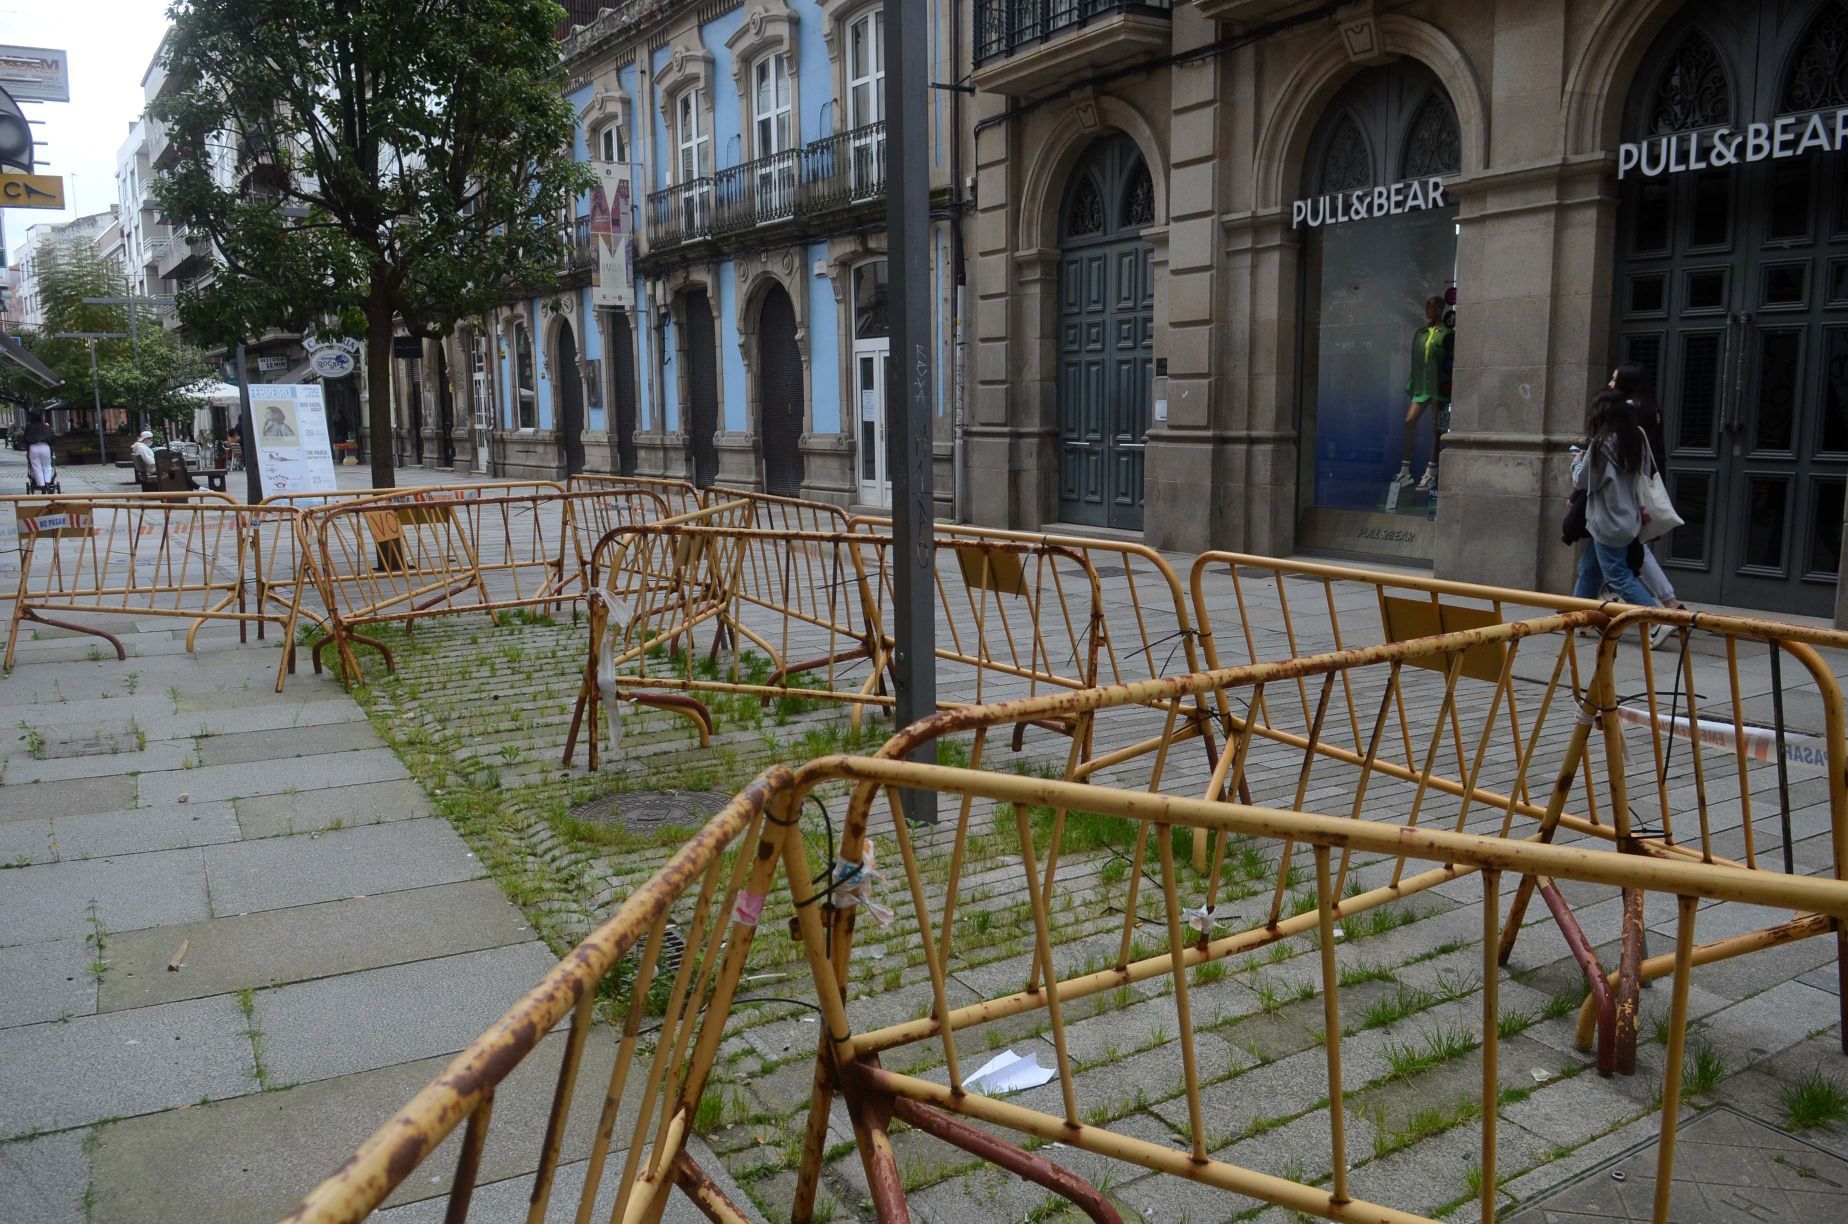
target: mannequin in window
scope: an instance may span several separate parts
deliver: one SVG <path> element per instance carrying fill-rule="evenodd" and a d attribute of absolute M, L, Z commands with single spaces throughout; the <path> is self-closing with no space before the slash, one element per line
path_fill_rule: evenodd
<path fill-rule="evenodd" d="M 1411 364 L 1405 388 L 1410 403 L 1404 421 L 1402 465 L 1393 483 L 1402 487 L 1413 483 L 1411 468 L 1419 422 L 1429 416 L 1432 433 L 1431 458 L 1416 486 L 1421 491 L 1430 491 L 1436 482 L 1438 438 L 1450 399 L 1454 343 L 1454 333 L 1446 321 L 1445 300 L 1439 296 L 1427 297 L 1424 308 L 1426 323 L 1414 333 L 1411 348 Z"/>

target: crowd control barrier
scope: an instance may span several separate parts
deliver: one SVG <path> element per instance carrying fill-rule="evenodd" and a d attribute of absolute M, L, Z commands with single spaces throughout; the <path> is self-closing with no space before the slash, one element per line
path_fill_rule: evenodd
<path fill-rule="evenodd" d="M 191 652 L 201 627 L 213 620 L 237 623 L 240 641 L 246 640 L 250 625 L 278 624 L 285 642 L 276 685 L 294 665 L 293 636 L 298 613 L 297 602 L 251 601 L 245 583 L 246 543 L 253 531 L 293 523 L 291 511 L 239 505 L 225 496 L 201 491 L 182 494 L 147 494 L 117 498 L 56 498 L 46 502 L 15 501 L 21 566 L 3 664 L 12 668 L 22 625 L 38 622 L 107 640 L 120 659 L 127 656 L 120 638 L 90 622 L 93 617 L 173 618 L 190 622 L 185 643 Z"/>
<path fill-rule="evenodd" d="M 1471 1193 L 1492 1222 L 1507 1155 L 1500 1147 L 1503 945 L 1509 884 L 1530 878 L 1668 898 L 1675 931 L 1651 1219 L 1669 1219 L 1700 901 L 1779 907 L 1838 926 L 1848 915 L 1848 883 L 1837 877 L 1753 871 L 1644 844 L 1554 844 L 1510 816 L 1521 777 L 1490 787 L 1473 774 L 1438 820 L 1428 770 L 1404 780 L 1373 753 L 1340 765 L 1339 802 L 1309 803 L 1336 767 L 1312 742 L 1293 749 L 1294 770 L 1252 779 L 1264 802 L 1231 801 L 1231 777 L 1253 766 L 1252 719 L 1235 723 L 1202 794 L 1171 794 L 1161 780 L 1136 788 L 919 764 L 916 748 L 948 735 L 978 735 L 1039 719 L 1159 711 L 1177 723 L 1192 697 L 1253 709 L 1264 691 L 1307 685 L 1327 718 L 1328 694 L 1347 682 L 1373 700 L 1375 742 L 1402 681 L 1433 676 L 1451 695 L 1465 670 L 1537 657 L 1553 668 L 1581 628 L 1602 634 L 1589 714 L 1598 716 L 1623 618 L 1587 610 L 1172 678 L 942 711 L 905 729 L 872 757 L 835 756 L 766 771 L 617 909 L 614 915 L 390 1120 L 287 1218 L 329 1224 L 361 1220 L 457 1129 L 464 1130 L 449 1188 L 449 1219 L 465 1217 L 492 1128 L 495 1089 L 569 1016 L 562 1057 L 530 1199 L 532 1219 L 547 1218 L 564 1132 L 575 1109 L 599 1110 L 576 1216 L 583 1220 L 614 1178 L 614 1221 L 657 1220 L 676 1187 L 712 1220 L 750 1218 L 694 1160 L 687 1143 L 729 1020 L 757 1001 L 742 971 L 759 929 L 796 935 L 816 988 L 818 1058 L 791 1217 L 809 1220 L 827 1146 L 827 1116 L 837 1096 L 846 1107 L 873 1212 L 884 1222 L 908 1219 L 904 1177 L 891 1138 L 893 1117 L 1063 1198 L 1096 1221 L 1119 1218 L 1110 1198 L 1060 1164 L 1059 1147 L 1121 1161 L 1127 1178 L 1152 1170 L 1322 1220 L 1416 1222 L 1427 1218 L 1357 1193 L 1366 1154 L 1350 1150 L 1345 1092 L 1354 1086 L 1344 1033 L 1341 925 L 1418 890 L 1473 877 L 1480 882 L 1479 988 L 1473 1011 L 1458 1009 L 1481 1063 L 1474 1097 L 1480 1132 Z M 1311 937 L 1322 1017 L 1323 1138 L 1325 1178 L 1275 1174 L 1233 1162 L 1209 1137 L 1207 1101 L 1242 1082 L 1209 1083 L 1192 996 L 1205 980 L 1199 969 L 1297 936 Z M 1169 1103 L 1188 1119 L 1179 1146 L 1118 1128 L 1081 1078 L 1069 1044 L 1067 1010 L 1086 997 L 1157 983 L 1172 1004 L 1179 1084 Z M 953 1003 L 949 978 L 957 942 L 985 924 L 957 883 L 978 820 L 1013 826 L 1019 852 L 986 860 L 986 882 L 1023 898 L 1031 944 L 1018 990 Z M 894 1022 L 878 995 L 853 992 L 855 926 L 865 905 L 852 899 L 874 823 L 898 848 L 885 898 L 899 914 L 880 940 L 915 939 L 927 970 L 931 1000 L 921 1017 Z M 1109 885 L 1072 882 L 1123 927 L 1099 968 L 1055 960 L 1055 933 L 1069 911 L 1055 903 L 1076 862 L 1059 858 L 1065 816 L 1114 825 L 1135 861 Z M 1285 915 L 1258 888 L 1254 905 L 1217 911 L 1200 900 L 1178 847 L 1197 828 L 1214 844 L 1237 840 L 1271 866 L 1303 865 L 1305 884 Z M 1622 770 L 1622 758 L 1594 755 L 1603 738 L 1558 684 L 1556 717 L 1536 713 L 1517 770 L 1559 783 L 1534 789 L 1557 828 L 1589 753 L 1596 769 Z M 1003 1099 L 969 1074 L 972 1029 L 1028 1014 L 1041 1018 L 1054 1052 L 1053 1081 L 1030 1096 Z M 902 816 L 906 790 L 935 791 L 938 811 L 957 813 L 945 880 Z M 669 909 L 690 933 L 658 1025 L 646 1020 Z M 815 803 L 839 805 L 848 783 L 839 849 L 818 869 L 798 820 Z M 608 1081 L 580 1082 L 592 1043 L 615 1048 Z M 616 1024 L 594 1022 L 599 985 L 616 976 Z M 1421 698 L 1426 736 L 1447 724 L 1453 703 Z M 893 1070 L 928 1050 L 940 1075 Z M 1840 760 L 1841 720 L 1831 717 L 1829 751 Z"/>

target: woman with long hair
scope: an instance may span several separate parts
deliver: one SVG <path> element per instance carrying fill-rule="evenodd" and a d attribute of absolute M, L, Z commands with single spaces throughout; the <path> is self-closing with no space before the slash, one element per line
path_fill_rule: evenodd
<path fill-rule="evenodd" d="M 1659 466 L 1665 462 L 1666 446 L 1664 417 L 1654 392 L 1652 379 L 1647 369 L 1638 363 L 1628 362 L 1616 366 L 1608 386 L 1625 397 L 1635 422 L 1649 443 L 1653 463 Z M 1671 581 L 1653 552 L 1651 545 L 1645 544 L 1639 575 L 1644 584 L 1663 606 L 1681 608 Z"/>
<path fill-rule="evenodd" d="M 1585 526 L 1590 538 L 1581 560 L 1574 596 L 1589 599 L 1597 598 L 1601 587 L 1608 587 L 1619 601 L 1641 606 L 1660 606 L 1627 561 L 1628 547 L 1638 539 L 1644 522 L 1636 491 L 1637 474 L 1644 469 L 1646 442 L 1643 431 L 1637 426 L 1626 396 L 1610 388 L 1598 393 L 1591 405 L 1585 459 L 1574 485 L 1585 492 Z"/>

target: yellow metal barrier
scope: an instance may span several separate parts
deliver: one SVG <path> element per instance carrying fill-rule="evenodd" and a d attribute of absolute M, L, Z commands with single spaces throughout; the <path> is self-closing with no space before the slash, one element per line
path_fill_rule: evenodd
<path fill-rule="evenodd" d="M 1056 1150 L 1023 1151 L 1009 1136 L 1099 1155 L 1327 1220 L 1422 1221 L 1425 1217 L 1362 1196 L 1343 1103 L 1353 1083 L 1343 1033 L 1342 925 L 1386 903 L 1472 875 L 1481 880 L 1479 1013 L 1470 1049 L 1481 1048 L 1475 1111 L 1481 1130 L 1473 1189 L 1484 1221 L 1497 1216 L 1500 1099 L 1505 875 L 1673 896 L 1676 914 L 1653 1218 L 1665 1222 L 1670 1209 L 1699 900 L 1784 908 L 1834 927 L 1848 919 L 1848 881 L 1748 870 L 1653 845 L 1549 844 L 1587 759 L 1609 771 L 1607 791 L 1622 796 L 1622 757 L 1594 755 L 1600 739 L 1558 676 L 1579 628 L 1604 634 L 1586 713 L 1602 715 L 1623 617 L 1587 610 L 1170 679 L 943 711 L 905 730 L 872 758 L 830 757 L 764 773 L 538 986 L 388 1122 L 288 1219 L 325 1222 L 361 1220 L 466 1120 L 448 1207 L 453 1220 L 465 1214 L 488 1134 L 494 1089 L 560 1019 L 573 1018 L 534 1183 L 529 1220 L 546 1218 L 563 1130 L 578 1098 L 600 1111 L 577 1217 L 585 1220 L 619 1151 L 614 1221 L 657 1220 L 675 1184 L 713 1219 L 746 1219 L 688 1154 L 688 1138 L 740 988 L 755 933 L 792 919 L 818 992 L 819 1058 L 792 1218 L 808 1219 L 825 1150 L 830 1100 L 843 1097 L 877 1218 L 907 1219 L 904 1185 L 887 1124 L 894 1117 L 1064 1197 L 1098 1221 L 1118 1218 L 1108 1198 L 1057 1164 Z M 1177 725 L 1193 697 L 1257 707 L 1265 688 L 1314 687 L 1324 723 L 1334 688 L 1350 684 L 1376 702 L 1374 742 L 1401 694 L 1428 744 L 1450 723 L 1459 677 L 1493 657 L 1508 674 L 1524 655 L 1546 661 L 1554 716 L 1537 707 L 1513 779 L 1492 790 L 1472 771 L 1454 793 L 1434 787 L 1426 765 L 1406 779 L 1373 752 L 1339 767 L 1339 805 L 1306 802 L 1312 774 L 1336 767 L 1311 741 L 1286 754 L 1295 768 L 1258 776 L 1255 754 L 1265 749 L 1251 717 L 1237 721 L 1198 797 L 1170 794 L 1159 775 L 1132 789 L 909 761 L 916 746 L 949 735 L 981 736 L 1040 718 L 1160 717 Z M 1278 1176 L 1228 1160 L 1208 1135 L 1206 1104 L 1218 1089 L 1204 1069 L 1192 994 L 1203 987 L 1201 968 L 1299 935 L 1313 939 L 1322 1016 L 1326 1177 Z M 1081 999 L 1145 983 L 1171 994 L 1181 1074 L 1173 1108 L 1187 1119 L 1180 1148 L 1116 1130 L 1079 1082 L 1066 1013 Z M 989 887 L 1012 874 L 1032 936 L 1020 990 L 953 1006 L 948 978 L 958 939 L 982 924 L 959 879 L 979 822 L 1011 828 L 1018 851 L 985 862 Z M 928 974 L 931 1002 L 923 1017 L 893 1023 L 876 996 L 851 991 L 858 886 L 874 818 L 898 846 L 897 927 L 880 938 L 916 940 Z M 964 1054 L 972 1028 L 1029 1013 L 1042 1015 L 1054 1050 L 1053 1087 L 1033 1098 L 1005 1101 L 970 1079 Z M 1222 857 L 1208 876 L 1188 878 L 1175 844 L 1197 828 L 1216 846 L 1239 842 L 1281 873 L 1306 862 L 1309 884 L 1284 915 L 1260 886 L 1246 908 L 1186 904 L 1228 874 Z M 652 985 L 666 910 L 698 887 L 687 954 L 675 975 L 644 1085 L 634 1079 L 646 1046 L 642 999 Z M 1066 886 L 1122 920 L 1101 968 L 1059 963 L 1054 942 Z M 1103 888 L 1060 851 L 1068 817 L 1112 823 L 1133 851 L 1129 868 Z M 836 858 L 817 873 L 798 817 L 835 782 L 852 784 Z M 936 790 L 957 821 L 925 847 L 902 817 L 902 789 Z M 1526 772 L 1553 779 L 1538 828 L 1512 825 Z M 579 1071 L 591 1042 L 615 1047 L 610 1082 L 579 1086 Z M 618 973 L 618 1025 L 595 1025 L 596 985 Z M 925 1046 L 942 1061 L 942 1079 L 888 1069 Z M 1830 760 L 1845 760 L 1839 699 L 1826 720 Z M 1230 802 L 1239 771 L 1279 802 Z M 1365 861 L 1369 880 L 1345 886 Z M 1160 935 L 1132 938 L 1146 920 Z"/>
<path fill-rule="evenodd" d="M 358 631 L 361 626 L 396 623 L 408 626 L 425 617 L 481 612 L 495 618 L 511 609 L 551 609 L 586 598 L 581 566 L 584 530 L 656 519 L 663 508 L 661 497 L 644 489 L 619 487 L 568 493 L 551 488 L 505 495 L 490 485 L 401 491 L 302 510 L 302 534 L 313 539 L 314 577 L 328 614 L 325 636 L 315 644 L 316 655 L 330 642 L 336 649 L 346 682 L 364 679 L 352 647 L 359 643 L 377 649 L 390 669 L 395 664 L 385 644 Z"/>
<path fill-rule="evenodd" d="M 276 685 L 294 665 L 293 636 L 298 610 L 296 603 L 250 606 L 245 588 L 245 542 L 260 524 L 293 522 L 293 511 L 242 506 L 221 495 L 201 492 L 177 495 L 158 494 L 118 499 L 60 497 L 49 501 L 14 503 L 20 537 L 20 572 L 8 634 L 3 666 L 13 667 L 21 626 L 30 621 L 92 635 L 110 642 L 119 659 L 127 657 L 122 641 L 103 629 L 64 617 L 103 615 L 190 620 L 185 646 L 192 651 L 200 628 L 212 619 L 237 623 L 241 642 L 252 624 L 276 623 L 283 629 L 284 647 Z"/>

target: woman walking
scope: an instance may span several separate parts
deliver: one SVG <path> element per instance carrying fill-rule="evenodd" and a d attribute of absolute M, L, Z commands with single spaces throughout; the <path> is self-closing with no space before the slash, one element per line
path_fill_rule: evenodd
<path fill-rule="evenodd" d="M 1625 557 L 1630 545 L 1639 538 L 1644 521 L 1636 490 L 1637 475 L 1644 469 L 1645 434 L 1635 423 L 1627 398 L 1616 390 L 1600 391 L 1592 403 L 1585 460 L 1575 483 L 1585 494 L 1585 527 L 1590 537 L 1581 560 L 1574 596 L 1596 599 L 1601 587 L 1608 586 L 1617 600 L 1640 606 L 1660 606 Z"/>
<path fill-rule="evenodd" d="M 1646 368 L 1630 361 L 1615 368 L 1608 386 L 1625 397 L 1635 423 L 1642 431 L 1651 449 L 1652 462 L 1659 467 L 1664 463 L 1667 454 L 1663 413 L 1654 394 L 1651 378 Z M 1639 576 L 1644 584 L 1664 607 L 1680 608 L 1673 585 L 1654 553 L 1652 544 L 1645 544 Z"/>

